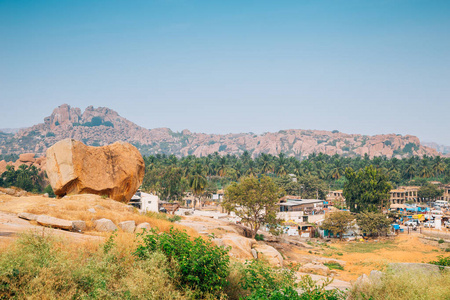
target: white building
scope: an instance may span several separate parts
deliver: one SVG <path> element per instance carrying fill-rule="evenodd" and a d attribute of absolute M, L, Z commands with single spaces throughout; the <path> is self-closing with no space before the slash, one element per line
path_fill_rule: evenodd
<path fill-rule="evenodd" d="M 136 193 L 131 199 L 129 204 L 137 208 L 141 213 L 150 212 L 159 212 L 159 197 L 156 195 L 154 195 L 142 192 L 139 189 Z"/>
<path fill-rule="evenodd" d="M 149 194 L 147 193 L 141 192 L 141 207 L 140 211 L 145 213 L 150 211 L 153 212 L 159 212 L 159 197 L 156 195 Z"/>
<path fill-rule="evenodd" d="M 320 220 L 324 219 L 323 200 L 311 199 L 288 199 L 283 200 L 278 204 L 280 208 L 279 212 L 277 213 L 277 217 L 286 221 L 287 222 L 291 221 L 301 223 L 314 223 Z"/>

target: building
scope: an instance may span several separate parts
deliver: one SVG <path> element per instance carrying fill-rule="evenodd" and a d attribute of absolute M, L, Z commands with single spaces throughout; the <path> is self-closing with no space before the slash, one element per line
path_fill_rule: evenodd
<path fill-rule="evenodd" d="M 158 195 L 154 195 L 142 192 L 139 189 L 134 196 L 130 199 L 129 205 L 133 205 L 132 206 L 137 208 L 141 213 L 150 212 L 159 212 L 160 210 L 160 203 Z"/>
<path fill-rule="evenodd" d="M 399 189 L 394 189 L 390 191 L 390 200 L 391 204 L 404 204 L 408 202 L 412 202 L 416 203 L 418 202 L 422 202 L 422 199 L 419 199 L 418 194 L 420 187 L 416 186 L 405 186 L 401 187 L 397 188 Z"/>
<path fill-rule="evenodd" d="M 286 221 L 289 222 L 308 223 L 306 222 L 313 223 L 324 218 L 325 211 L 323 205 L 324 200 L 312 199 L 303 199 L 283 197 L 278 204 L 279 206 L 279 212 L 277 215 L 277 217 Z"/>
<path fill-rule="evenodd" d="M 450 203 L 450 184 L 446 184 L 448 185 L 442 185 L 441 187 L 444 191 L 443 196 L 439 199 L 437 200 L 442 200 L 449 201 Z"/>

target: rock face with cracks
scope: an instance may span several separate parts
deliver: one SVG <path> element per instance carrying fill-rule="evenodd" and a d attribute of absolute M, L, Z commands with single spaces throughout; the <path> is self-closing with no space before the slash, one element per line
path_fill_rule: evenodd
<path fill-rule="evenodd" d="M 55 193 L 58 197 L 62 197 L 66 195 L 91 193 L 92 194 L 105 195 L 112 199 L 122 202 L 128 202 L 141 184 L 144 176 L 145 168 L 144 160 L 138 150 L 132 144 L 121 142 L 117 142 L 113 144 L 101 147 L 97 147 L 87 146 L 81 142 L 71 139 L 65 139 L 55 144 L 47 150 L 47 174 L 51 185 Z"/>

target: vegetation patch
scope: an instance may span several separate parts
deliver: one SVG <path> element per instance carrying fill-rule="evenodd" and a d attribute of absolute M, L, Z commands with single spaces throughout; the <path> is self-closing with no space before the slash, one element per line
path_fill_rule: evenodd
<path fill-rule="evenodd" d="M 331 270 L 344 270 L 344 267 L 340 264 L 336 262 L 332 262 L 334 263 L 324 263 L 324 265 L 328 267 Z"/>
<path fill-rule="evenodd" d="M 344 247 L 344 251 L 350 253 L 369 253 L 380 250 L 385 249 L 391 249 L 395 248 L 395 245 L 393 241 L 385 241 L 381 242 L 357 242 L 351 243 L 347 245 Z"/>

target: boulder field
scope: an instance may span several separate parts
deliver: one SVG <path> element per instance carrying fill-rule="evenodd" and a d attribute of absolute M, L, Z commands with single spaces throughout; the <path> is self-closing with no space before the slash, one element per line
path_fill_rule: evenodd
<path fill-rule="evenodd" d="M 117 201 L 127 203 L 135 193 L 141 184 L 144 176 L 145 168 L 144 160 L 136 147 L 128 143 L 122 142 L 117 142 L 113 144 L 101 147 L 97 147 L 87 146 L 81 142 L 71 139 L 65 139 L 55 144 L 47 150 L 46 157 L 47 174 L 51 185 L 55 193 L 59 197 L 75 194 L 95 194 L 108 197 Z"/>

